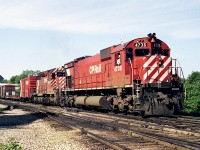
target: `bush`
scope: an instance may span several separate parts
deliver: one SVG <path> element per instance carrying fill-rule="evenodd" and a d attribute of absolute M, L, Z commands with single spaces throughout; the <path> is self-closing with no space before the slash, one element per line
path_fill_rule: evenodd
<path fill-rule="evenodd" d="M 186 96 L 187 94 L 185 101 L 185 108 L 184 112 L 190 114 L 200 114 L 200 72 L 196 71 L 197 72 L 192 72 L 192 74 L 187 77 L 189 78 L 187 78 L 185 83 L 186 91 Z"/>
<path fill-rule="evenodd" d="M 23 150 L 21 146 L 16 142 L 14 138 L 10 138 L 6 144 L 4 144 L 0 142 L 0 150 Z"/>

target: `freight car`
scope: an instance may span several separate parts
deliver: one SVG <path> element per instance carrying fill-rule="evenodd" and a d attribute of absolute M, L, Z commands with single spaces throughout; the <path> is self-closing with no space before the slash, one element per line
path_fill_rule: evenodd
<path fill-rule="evenodd" d="M 19 95 L 16 94 L 16 88 L 19 88 L 19 85 L 17 84 L 0 84 L 0 98 L 3 99 L 7 99 L 14 100 L 19 99 Z"/>
<path fill-rule="evenodd" d="M 36 92 L 36 76 L 31 76 L 20 80 L 20 85 L 21 89 L 20 94 L 20 100 L 24 101 L 28 101 Z"/>
<path fill-rule="evenodd" d="M 184 92 L 183 83 L 181 82 L 182 68 L 177 65 L 177 60 L 170 57 L 170 48 L 164 41 L 157 39 L 155 33 L 147 35 L 147 37 L 135 39 L 126 43 L 111 46 L 100 51 L 100 53 L 93 56 L 86 56 L 75 59 L 72 61 L 67 63 L 62 67 L 43 72 L 38 76 L 36 78 L 36 93 L 32 95 L 32 101 L 37 102 L 72 106 L 83 107 L 96 107 L 109 110 L 137 113 L 144 115 L 171 115 L 179 112 L 183 108 Z M 41 90 L 41 86 L 43 86 L 43 90 Z"/>

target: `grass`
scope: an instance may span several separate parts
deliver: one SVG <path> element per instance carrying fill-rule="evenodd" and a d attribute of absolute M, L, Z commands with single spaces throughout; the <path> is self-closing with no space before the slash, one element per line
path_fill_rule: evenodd
<path fill-rule="evenodd" d="M 192 116 L 199 117 L 200 115 L 200 109 L 199 111 L 195 111 L 191 109 L 184 109 L 181 114 L 184 115 L 188 116 Z"/>
<path fill-rule="evenodd" d="M 23 150 L 23 148 L 16 142 L 14 138 L 9 138 L 8 142 L 5 144 L 4 145 L 1 141 L 0 144 L 0 150 Z"/>

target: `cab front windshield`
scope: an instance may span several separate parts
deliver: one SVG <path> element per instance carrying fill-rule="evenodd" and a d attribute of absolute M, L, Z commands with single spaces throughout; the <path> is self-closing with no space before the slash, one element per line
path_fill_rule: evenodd
<path fill-rule="evenodd" d="M 167 49 L 163 49 L 163 50 L 160 48 L 153 48 L 152 51 L 152 55 L 158 55 L 169 56 L 169 50 Z"/>
<path fill-rule="evenodd" d="M 150 49 L 135 49 L 135 56 L 141 57 L 142 55 L 142 57 L 146 56 L 157 55 L 169 56 L 169 50 L 167 49 L 163 49 L 163 50 L 160 48 L 153 48 L 150 52 Z"/>

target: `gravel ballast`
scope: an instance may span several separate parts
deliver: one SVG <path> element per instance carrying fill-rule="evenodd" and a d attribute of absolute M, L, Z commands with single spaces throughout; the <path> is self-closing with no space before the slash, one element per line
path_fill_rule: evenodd
<path fill-rule="evenodd" d="M 0 139 L 4 144 L 9 138 L 13 137 L 18 143 L 21 146 L 25 149 L 30 150 L 71 150 L 71 149 L 76 150 L 98 149 L 98 146 L 95 146 L 94 142 L 85 135 L 80 133 L 79 131 L 68 129 L 65 127 L 53 121 L 46 117 L 39 114 L 33 113 L 19 109 L 10 109 L 12 110 L 8 110 L 2 111 L 4 112 L 0 114 Z M 1 105 L 0 106 L 1 108 L 5 108 L 5 106 Z"/>

